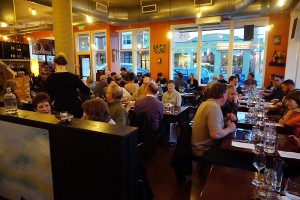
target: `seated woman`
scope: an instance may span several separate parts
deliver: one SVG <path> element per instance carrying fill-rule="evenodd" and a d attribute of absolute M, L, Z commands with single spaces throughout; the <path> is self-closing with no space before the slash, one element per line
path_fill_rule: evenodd
<path fill-rule="evenodd" d="M 199 84 L 197 80 L 195 78 L 193 73 L 191 73 L 190 76 L 189 80 L 187 82 L 189 86 L 189 88 L 193 90 L 197 90 L 199 86 Z"/>
<path fill-rule="evenodd" d="M 81 119 L 88 120 L 103 122 L 109 123 L 112 124 L 117 124 L 111 119 L 107 103 L 103 100 L 99 98 L 95 98 L 97 99 L 88 100 L 83 103 L 82 107 L 84 111 L 83 116 Z"/>
<path fill-rule="evenodd" d="M 51 105 L 51 100 L 50 96 L 46 93 L 44 92 L 40 92 L 35 95 L 32 100 L 32 104 L 35 111 L 40 113 L 51 114 L 51 108 L 50 103 Z"/>
<path fill-rule="evenodd" d="M 289 110 L 288 111 L 279 121 L 279 124 L 291 127 L 294 129 L 294 134 L 298 137 L 300 137 L 300 91 L 295 91 L 288 93 L 285 98 L 286 104 Z"/>

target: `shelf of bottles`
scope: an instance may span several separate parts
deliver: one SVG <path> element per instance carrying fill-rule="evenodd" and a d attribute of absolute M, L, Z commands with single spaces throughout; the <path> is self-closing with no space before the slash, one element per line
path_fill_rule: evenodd
<path fill-rule="evenodd" d="M 0 58 L 3 59 L 7 59 L 18 60 L 16 59 L 23 60 L 30 60 L 30 55 L 29 46 L 28 44 L 24 44 L 8 42 L 0 42 L 0 50 L 2 51 L 0 54 Z"/>

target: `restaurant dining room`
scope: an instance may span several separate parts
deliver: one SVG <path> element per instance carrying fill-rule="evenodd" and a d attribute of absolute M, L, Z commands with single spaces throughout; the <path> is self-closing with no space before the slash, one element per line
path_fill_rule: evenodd
<path fill-rule="evenodd" d="M 0 0 L 0 200 L 190 200 L 300 200 L 300 1 L 295 0 L 73 0 Z"/>

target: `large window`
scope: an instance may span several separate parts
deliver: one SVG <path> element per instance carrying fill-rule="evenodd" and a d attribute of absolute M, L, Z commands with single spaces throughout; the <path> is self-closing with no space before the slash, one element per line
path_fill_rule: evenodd
<path fill-rule="evenodd" d="M 139 29 L 134 31 L 130 31 L 120 32 L 120 67 L 126 67 L 129 71 L 133 71 L 140 72 L 144 74 L 148 72 L 150 67 L 150 59 L 149 55 L 150 41 L 149 30 Z"/>
<path fill-rule="evenodd" d="M 187 79 L 190 73 L 192 73 L 196 74 L 197 60 L 197 54 L 198 34 L 197 27 L 193 26 L 194 27 L 182 27 L 175 29 L 174 33 L 173 48 L 172 57 L 173 55 L 173 80 L 175 80 L 176 79 L 179 72 L 183 74 L 185 80 L 186 79 Z"/>
<path fill-rule="evenodd" d="M 97 70 L 106 70 L 107 66 L 106 59 L 106 34 L 103 30 L 103 32 L 94 32 L 93 35 L 93 46 L 92 44 L 93 52 L 93 56 L 94 66 L 97 73 Z"/>
<path fill-rule="evenodd" d="M 231 75 L 239 74 L 242 79 L 241 81 L 246 77 L 248 73 L 254 73 L 259 87 L 263 83 L 262 76 L 264 69 L 264 51 L 266 43 L 266 32 L 267 18 L 259 18 L 257 19 L 249 19 L 233 21 L 227 21 L 217 27 L 217 25 L 213 26 L 212 25 L 199 27 L 190 25 L 173 27 L 173 31 L 174 35 L 171 46 L 171 58 L 173 79 L 176 79 L 176 75 L 180 72 L 184 75 L 184 79 L 188 79 L 190 73 L 201 74 L 200 80 L 202 84 L 206 84 L 207 82 L 211 81 L 213 76 L 223 74 L 226 80 Z M 244 40 L 244 25 L 254 24 L 254 30 L 253 39 L 248 41 Z M 202 38 L 200 40 L 198 35 Z"/>

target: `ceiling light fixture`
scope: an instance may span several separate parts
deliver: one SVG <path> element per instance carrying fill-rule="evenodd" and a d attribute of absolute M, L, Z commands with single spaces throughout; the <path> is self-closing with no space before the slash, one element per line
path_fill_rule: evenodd
<path fill-rule="evenodd" d="M 37 13 L 36 11 L 33 3 L 32 6 L 33 4 L 33 8 L 31 9 L 31 13 L 34 17 Z"/>
<path fill-rule="evenodd" d="M 86 16 L 86 20 L 88 23 L 92 23 L 93 21 L 91 17 L 90 16 Z"/>
<path fill-rule="evenodd" d="M 26 38 L 28 39 L 26 40 L 31 41 L 31 38 L 29 37 Z"/>
<path fill-rule="evenodd" d="M 6 42 L 8 39 L 8 37 L 7 36 L 3 36 L 3 38 Z"/>
<path fill-rule="evenodd" d="M 3 27 L 3 28 L 8 26 L 8 24 L 4 22 L 1 22 L 1 27 Z"/>

